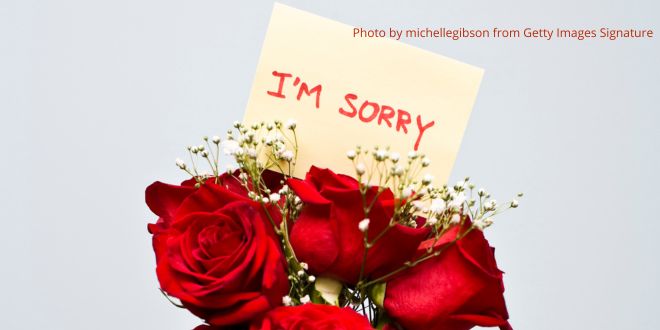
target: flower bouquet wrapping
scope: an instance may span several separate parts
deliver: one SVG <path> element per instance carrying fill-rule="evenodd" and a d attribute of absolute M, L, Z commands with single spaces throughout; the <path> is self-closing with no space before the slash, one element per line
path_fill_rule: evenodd
<path fill-rule="evenodd" d="M 510 329 L 503 293 L 502 272 L 497 268 L 493 249 L 484 237 L 483 230 L 493 223 L 492 216 L 519 205 L 515 199 L 500 206 L 484 189 L 476 189 L 468 178 L 451 186 L 434 184 L 433 177 L 424 173 L 431 160 L 415 151 L 403 156 L 386 148 L 357 148 L 346 153 L 347 161 L 353 163 L 355 171 L 351 176 L 335 173 L 330 169 L 311 167 L 305 178 L 293 178 L 291 174 L 297 158 L 298 143 L 295 121 L 277 122 L 246 126 L 237 122 L 224 139 L 218 137 L 204 138 L 204 145 L 188 147 L 190 162 L 177 159 L 176 165 L 191 177 L 178 185 L 155 182 L 146 189 L 146 203 L 159 219 L 147 228 L 152 235 L 161 292 L 176 306 L 187 309 L 206 322 L 197 329 L 469 329 L 477 325 Z M 238 166 L 220 167 L 221 153 L 229 154 Z"/>

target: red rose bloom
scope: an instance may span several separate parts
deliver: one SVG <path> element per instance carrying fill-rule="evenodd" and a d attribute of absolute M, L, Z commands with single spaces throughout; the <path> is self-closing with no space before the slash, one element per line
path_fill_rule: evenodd
<path fill-rule="evenodd" d="M 490 247 L 480 230 L 473 230 L 466 236 L 446 247 L 438 257 L 431 258 L 404 272 L 387 283 L 384 305 L 386 311 L 398 324 L 409 330 L 423 329 L 434 330 L 466 330 L 476 326 L 499 326 L 502 330 L 511 328 L 508 322 L 508 315 L 503 296 L 504 288 L 502 280 L 502 273 L 497 267 L 494 256 L 494 249 Z M 456 226 L 442 236 L 436 244 L 436 249 L 451 242 L 457 235 L 460 226 Z M 434 240 L 429 240 L 420 245 L 418 254 L 424 253 Z M 462 230 L 466 230 L 470 224 L 468 222 Z"/>
<path fill-rule="evenodd" d="M 287 183 L 305 204 L 290 233 L 291 244 L 299 260 L 308 263 L 311 273 L 322 276 L 332 277 L 348 283 L 357 284 L 364 255 L 363 233 L 359 229 L 358 225 L 365 217 L 362 198 L 357 180 L 347 176 L 334 174 L 331 170 L 312 167 L 304 180 L 290 179 Z M 411 258 L 420 242 L 428 236 L 429 228 L 412 228 L 397 224 L 391 228 L 369 249 L 364 274 L 366 278 L 380 276 L 402 266 L 405 261 Z M 379 233 L 387 228 L 394 211 L 394 196 L 388 188 L 381 193 L 373 204 L 368 217 L 370 221 L 368 233 L 368 238 L 371 242 Z M 377 195 L 378 187 L 372 187 L 367 192 L 366 200 L 369 204 Z"/>
<path fill-rule="evenodd" d="M 233 183 L 235 178 L 223 175 L 218 185 L 211 178 L 197 190 L 189 180 L 180 186 L 168 185 L 157 181 L 146 189 L 146 201 L 151 210 L 160 217 L 157 223 L 149 225 L 149 230 L 153 235 L 153 243 L 157 264 L 157 274 L 162 290 L 179 299 L 185 307 L 211 325 L 220 326 L 246 323 L 281 304 L 281 299 L 288 291 L 288 284 L 285 260 L 273 228 L 261 206 L 248 200 L 240 186 Z"/>
<path fill-rule="evenodd" d="M 342 308 L 334 306 L 318 304 L 307 304 L 293 307 L 280 307 L 273 310 L 266 314 L 264 318 L 259 320 L 251 325 L 250 330 L 374 330 L 367 319 L 350 308 Z"/>

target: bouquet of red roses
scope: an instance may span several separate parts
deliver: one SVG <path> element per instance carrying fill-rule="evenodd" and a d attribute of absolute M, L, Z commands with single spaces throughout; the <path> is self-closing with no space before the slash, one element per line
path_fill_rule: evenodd
<path fill-rule="evenodd" d="M 385 148 L 357 149 L 347 152 L 347 157 L 355 166 L 354 176 L 337 174 L 329 169 L 311 167 L 303 180 L 290 176 L 297 160 L 298 146 L 295 121 L 247 125 L 236 123 L 225 139 L 204 137 L 204 145 L 188 147 L 190 164 L 177 159 L 177 166 L 192 177 L 178 185 L 155 182 L 146 189 L 146 204 L 159 217 L 157 222 L 148 226 L 153 242 L 161 291 L 176 306 L 187 309 L 205 321 L 198 329 L 439 329 L 448 330 L 469 329 L 477 325 L 511 329 L 503 296 L 502 273 L 497 267 L 492 249 L 482 231 L 493 223 L 492 217 L 503 210 L 519 206 L 516 199 L 499 206 L 484 189 L 475 190 L 468 178 L 452 186 L 434 186 L 432 176 L 422 175 L 431 160 L 415 151 L 404 157 Z M 222 151 L 234 158 L 238 168 L 221 169 L 219 162 Z M 210 168 L 210 173 L 202 173 L 202 166 Z"/>

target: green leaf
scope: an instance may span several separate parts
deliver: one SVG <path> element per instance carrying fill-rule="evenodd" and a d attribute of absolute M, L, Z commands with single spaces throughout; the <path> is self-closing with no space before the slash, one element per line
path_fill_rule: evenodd
<path fill-rule="evenodd" d="M 382 283 L 378 283 L 373 285 L 369 287 L 368 292 L 369 297 L 378 307 L 383 308 L 386 289 L 386 284 L 387 283 L 383 282 Z"/>

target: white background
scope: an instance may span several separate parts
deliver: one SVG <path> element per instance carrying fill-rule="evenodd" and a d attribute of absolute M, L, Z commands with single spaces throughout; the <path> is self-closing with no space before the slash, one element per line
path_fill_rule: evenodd
<path fill-rule="evenodd" d="M 202 135 L 222 135 L 231 122 L 242 117 L 272 6 L 270 1 L 255 2 L 131 0 L 105 1 L 14 1 L 0 0 L 0 223 L 0 329 L 191 329 L 199 321 L 170 305 L 159 293 L 146 223 L 155 220 L 143 203 L 144 188 L 154 180 L 177 182 L 184 178 L 172 160 L 184 155 L 184 145 L 197 143 Z M 632 41 L 520 40 L 411 40 L 407 42 L 487 69 L 454 171 L 454 181 L 468 174 L 502 201 L 520 190 L 527 192 L 519 210 L 501 216 L 488 235 L 497 252 L 499 265 L 505 272 L 506 296 L 513 326 L 518 329 L 658 329 L 660 287 L 658 199 L 659 175 L 658 85 L 660 48 L 657 39 Z M 283 1 L 291 5 L 355 26 L 389 28 L 444 27 L 652 28 L 657 30 L 659 6 L 653 1 L 549 1 L 542 3 L 507 1 L 345 1 L 319 2 Z"/>

